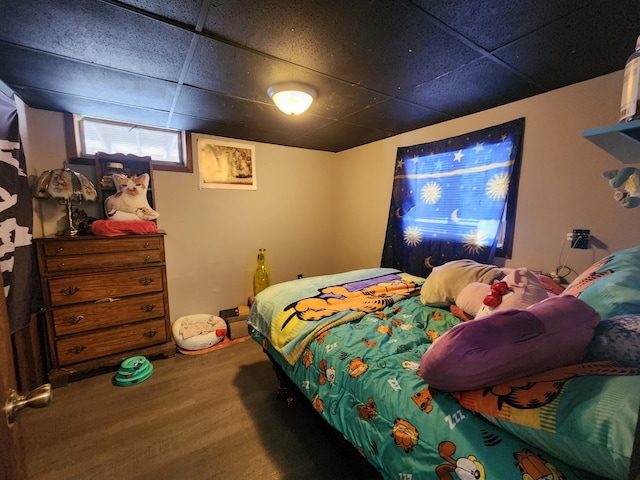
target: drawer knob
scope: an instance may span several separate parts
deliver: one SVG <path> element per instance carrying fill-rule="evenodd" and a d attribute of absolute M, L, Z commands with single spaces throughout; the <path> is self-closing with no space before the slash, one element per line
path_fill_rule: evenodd
<path fill-rule="evenodd" d="M 147 313 L 152 311 L 155 307 L 155 305 L 153 304 L 147 304 L 140 307 L 140 308 L 142 311 Z"/>
<path fill-rule="evenodd" d="M 153 338 L 158 332 L 154 330 L 150 330 L 152 331 L 148 331 L 143 334 L 146 338 Z"/>
<path fill-rule="evenodd" d="M 70 353 L 75 354 L 80 354 L 84 349 L 85 351 L 86 347 L 82 345 L 78 345 L 80 346 L 76 346 L 70 349 L 69 350 Z"/>
<path fill-rule="evenodd" d="M 147 261 L 149 261 L 151 259 L 150 255 L 146 255 L 148 256 L 145 256 L 144 260 Z"/>
<path fill-rule="evenodd" d="M 64 251 L 64 247 L 60 247 L 57 249 L 57 253 L 60 253 Z"/>
<path fill-rule="evenodd" d="M 63 262 L 62 262 L 58 264 L 58 268 L 63 268 L 65 267 L 65 263 Z"/>
<path fill-rule="evenodd" d="M 141 285 L 150 285 L 153 281 L 153 279 L 149 277 L 143 277 L 139 279 L 138 282 Z"/>
<path fill-rule="evenodd" d="M 62 323 L 65 325 L 75 325 L 81 321 L 84 320 L 84 316 L 80 315 L 74 315 L 72 316 L 68 316 L 64 318 Z"/>
<path fill-rule="evenodd" d="M 145 242 L 143 246 L 144 249 L 149 248 L 150 245 L 149 242 Z"/>
<path fill-rule="evenodd" d="M 63 295 L 71 296 L 78 292 L 79 290 L 79 288 L 70 286 L 61 290 L 60 293 Z"/>

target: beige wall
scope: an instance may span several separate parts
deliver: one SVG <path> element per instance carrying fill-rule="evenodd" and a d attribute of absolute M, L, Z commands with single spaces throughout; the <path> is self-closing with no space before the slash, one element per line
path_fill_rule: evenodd
<path fill-rule="evenodd" d="M 274 282 L 295 279 L 299 273 L 307 276 L 331 273 L 334 233 L 330 226 L 336 216 L 332 191 L 336 175 L 335 154 L 256 143 L 255 147 L 258 189 L 254 191 L 209 189 L 200 190 L 197 170 L 192 174 L 156 171 L 154 175 L 156 208 L 159 212 L 158 227 L 168 233 L 165 239 L 170 307 L 172 320 L 191 313 L 213 313 L 245 303 L 252 292 L 252 279 L 258 248 L 266 248 Z M 61 167 L 66 155 L 61 114 L 34 109 L 21 105 L 20 117 L 29 175 L 35 175 L 47 169 Z M 64 209 L 53 203 L 34 200 L 34 236 L 52 235 L 64 226 Z M 71 167 L 89 175 L 95 176 L 93 168 L 77 165 Z M 97 204 L 85 206 L 97 215 Z"/>
<path fill-rule="evenodd" d="M 161 213 L 158 226 L 167 232 L 166 242 L 171 314 L 172 318 L 191 313 L 216 313 L 221 309 L 247 303 L 247 295 L 252 294 L 252 282 L 258 248 L 266 248 L 273 282 L 295 279 L 299 273 L 307 276 L 329 273 L 331 266 L 330 258 L 331 230 L 327 229 L 332 220 L 331 195 L 334 155 L 320 152 L 255 143 L 257 164 L 257 191 L 240 190 L 198 189 L 199 179 L 197 172 L 191 175 L 162 172 L 155 172 L 157 210 Z"/>
<path fill-rule="evenodd" d="M 378 263 L 381 255 L 389 206 L 396 149 L 401 146 L 418 144 L 462 134 L 521 117 L 525 118 L 525 135 L 518 204 L 513 258 L 505 263 L 509 266 L 523 266 L 546 272 L 554 271 L 570 253 L 566 263 L 578 273 L 609 252 L 640 244 L 640 208 L 626 210 L 613 200 L 613 191 L 601 173 L 606 170 L 620 168 L 623 164 L 584 138 L 583 131 L 617 123 L 622 81 L 622 71 L 459 119 L 417 130 L 379 142 L 338 153 L 342 181 L 338 189 L 341 229 L 345 234 L 337 239 L 335 246 L 337 269 L 349 269 Z M 575 228 L 587 228 L 595 238 L 588 250 L 568 249 L 566 234 Z M 349 182 L 355 178 L 367 179 L 353 185 Z"/>
<path fill-rule="evenodd" d="M 620 72 L 435 126 L 422 129 L 336 154 L 257 143 L 257 191 L 199 189 L 197 171 L 193 174 L 155 171 L 156 208 L 160 212 L 159 227 L 167 232 L 166 242 L 171 318 L 193 313 L 212 313 L 244 303 L 251 292 L 256 249 L 266 247 L 274 283 L 296 278 L 298 272 L 308 276 L 379 265 L 389 205 L 396 148 L 461 134 L 521 117 L 526 117 L 524 149 L 513 258 L 505 263 L 510 266 L 524 266 L 548 272 L 553 271 L 568 251 L 565 233 L 575 228 L 589 228 L 596 239 L 589 250 L 572 250 L 567 263 L 578 272 L 610 251 L 637 245 L 640 238 L 640 209 L 623 209 L 613 199 L 613 193 L 601 173 L 622 164 L 581 137 L 584 130 L 608 125 L 616 122 L 622 81 Z M 21 128 L 30 175 L 61 166 L 66 157 L 61 114 L 22 107 Z M 34 236 L 50 235 L 61 227 L 62 210 L 45 202 L 35 203 Z"/>

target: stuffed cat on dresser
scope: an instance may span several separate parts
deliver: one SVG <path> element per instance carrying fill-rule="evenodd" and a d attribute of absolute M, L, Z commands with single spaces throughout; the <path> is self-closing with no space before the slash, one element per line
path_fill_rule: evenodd
<path fill-rule="evenodd" d="M 149 204 L 147 198 L 147 191 L 149 186 L 150 178 L 149 174 L 145 173 L 139 176 L 133 175 L 129 177 L 119 174 L 114 174 L 112 177 L 117 193 L 106 198 L 105 203 L 105 210 L 108 219 L 117 220 L 154 220 L 159 217 L 159 213 L 152 209 Z"/>

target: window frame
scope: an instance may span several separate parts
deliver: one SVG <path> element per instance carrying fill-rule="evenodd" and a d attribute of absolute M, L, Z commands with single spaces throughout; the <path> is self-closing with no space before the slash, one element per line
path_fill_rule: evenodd
<path fill-rule="evenodd" d="M 81 131 L 79 123 L 79 119 L 88 118 L 94 121 L 111 124 L 135 127 L 151 130 L 168 131 L 175 132 L 179 134 L 180 151 L 181 163 L 169 162 L 157 160 L 152 160 L 154 170 L 159 171 L 168 171 L 188 173 L 193 173 L 193 162 L 191 148 L 191 137 L 190 132 L 162 128 L 101 119 L 96 117 L 66 113 L 64 115 L 64 126 L 67 155 L 69 159 L 72 163 L 88 163 L 89 159 L 92 163 L 95 155 L 82 152 L 82 146 Z M 134 152 L 116 152 L 125 154 L 130 153 L 138 155 Z"/>

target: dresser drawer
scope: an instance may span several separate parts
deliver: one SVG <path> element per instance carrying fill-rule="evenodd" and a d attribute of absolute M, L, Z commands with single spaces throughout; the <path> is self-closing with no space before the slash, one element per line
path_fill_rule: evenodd
<path fill-rule="evenodd" d="M 107 298 L 115 298 L 145 293 L 160 292 L 164 290 L 162 266 L 153 268 L 145 268 L 88 275 L 79 275 L 60 278 L 49 278 L 47 282 L 52 307 L 85 302 L 90 302 Z"/>
<path fill-rule="evenodd" d="M 77 256 L 73 255 L 57 257 L 47 257 L 45 260 L 45 267 L 48 273 L 61 272 L 72 270 L 103 267 L 117 267 L 136 264 L 155 263 L 161 262 L 162 258 L 161 253 L 158 249 L 154 251 L 133 251 L 129 252 L 101 254 L 90 256 Z"/>
<path fill-rule="evenodd" d="M 113 354 L 166 342 L 166 328 L 164 318 L 135 324 L 112 328 L 91 333 L 77 335 L 56 341 L 56 349 L 58 357 L 58 365 L 64 366 Z"/>
<path fill-rule="evenodd" d="M 141 251 L 152 250 L 161 250 L 162 242 L 162 237 L 144 237 L 126 236 L 128 237 L 106 238 L 97 238 L 93 237 L 85 239 L 61 240 L 49 240 L 43 244 L 43 251 L 46 256 L 89 255 L 89 256 L 104 253 L 125 252 L 137 250 Z"/>
<path fill-rule="evenodd" d="M 55 308 L 52 313 L 55 332 L 56 336 L 72 334 L 139 321 L 157 318 L 165 316 L 164 293 L 156 293 L 122 298 L 116 301 L 110 302 L 85 303 L 77 305 Z"/>
<path fill-rule="evenodd" d="M 124 267 L 139 264 L 159 263 L 164 261 L 161 240 L 157 238 L 126 238 L 120 240 L 108 239 L 104 240 L 54 241 L 42 245 L 44 253 L 41 263 L 41 267 L 45 273 L 55 273 L 78 270 L 83 270 L 99 268 Z"/>

